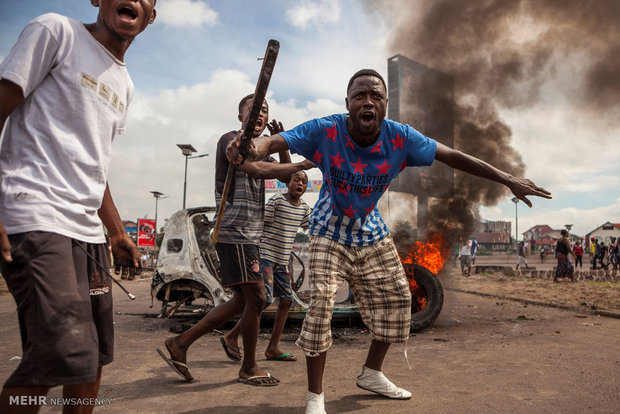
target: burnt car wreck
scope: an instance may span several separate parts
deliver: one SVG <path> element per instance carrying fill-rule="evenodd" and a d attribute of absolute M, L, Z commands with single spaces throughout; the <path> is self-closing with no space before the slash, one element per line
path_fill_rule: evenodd
<path fill-rule="evenodd" d="M 211 241 L 211 237 L 214 226 L 215 207 L 200 207 L 177 211 L 166 223 L 156 270 L 151 282 L 151 297 L 161 302 L 159 317 L 171 317 L 180 307 L 191 304 L 195 300 L 204 299 L 204 305 L 200 311 L 207 312 L 212 308 L 226 301 L 231 297 L 231 293 L 220 285 L 219 262 L 216 251 Z M 411 331 L 415 332 L 430 326 L 440 314 L 443 304 L 443 289 L 439 280 L 433 272 L 418 264 L 404 262 L 403 266 L 407 275 L 412 296 L 412 306 Z M 289 312 L 289 319 L 303 319 L 307 310 L 310 293 L 307 289 L 306 270 L 303 258 L 293 252 L 289 264 L 294 301 Z M 359 317 L 358 309 L 345 281 L 338 292 L 333 316 L 335 319 Z M 263 312 L 264 317 L 273 317 L 277 305 L 273 304 Z"/>

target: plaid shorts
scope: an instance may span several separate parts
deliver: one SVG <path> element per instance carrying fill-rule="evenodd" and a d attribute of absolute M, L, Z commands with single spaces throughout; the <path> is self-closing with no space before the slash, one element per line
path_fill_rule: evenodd
<path fill-rule="evenodd" d="M 336 292 L 345 279 L 349 283 L 360 313 L 374 340 L 389 343 L 402 343 L 408 339 L 410 330 L 411 306 L 411 295 L 407 279 L 391 236 L 386 237 L 373 245 L 359 247 L 347 246 L 323 237 L 313 236 L 310 241 L 309 260 L 309 282 L 311 294 L 310 304 L 298 339 L 295 343 L 309 356 L 315 356 L 319 353 L 327 351 L 332 344 L 331 329 L 331 319 L 334 307 Z"/>

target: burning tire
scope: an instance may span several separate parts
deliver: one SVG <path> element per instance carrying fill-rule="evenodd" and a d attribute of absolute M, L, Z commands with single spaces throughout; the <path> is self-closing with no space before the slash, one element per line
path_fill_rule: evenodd
<path fill-rule="evenodd" d="M 432 324 L 440 314 L 443 305 L 444 297 L 443 289 L 437 277 L 430 271 L 424 267 L 416 264 L 404 264 L 405 269 L 409 282 L 412 299 L 411 332 L 417 332 L 426 328 Z"/>

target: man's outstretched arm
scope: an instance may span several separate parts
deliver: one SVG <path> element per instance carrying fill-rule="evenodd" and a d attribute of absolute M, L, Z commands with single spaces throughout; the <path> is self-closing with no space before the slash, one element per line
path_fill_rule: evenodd
<path fill-rule="evenodd" d="M 288 145 L 281 135 L 277 134 L 270 136 L 261 136 L 252 140 L 252 146 L 250 152 L 245 157 L 240 154 L 238 149 L 241 142 L 241 138 L 243 134 L 243 130 L 239 130 L 236 138 L 230 141 L 227 147 L 226 152 L 228 160 L 235 165 L 240 165 L 247 159 L 248 161 L 261 160 L 271 154 L 289 150 Z"/>
<path fill-rule="evenodd" d="M 506 185 L 516 197 L 531 207 L 532 203 L 525 197 L 531 195 L 551 199 L 551 193 L 543 188 L 537 186 L 530 180 L 522 178 L 518 178 L 491 165 L 486 162 L 457 150 L 448 147 L 438 142 L 435 159 L 446 164 L 451 167 L 462 171 Z"/>
<path fill-rule="evenodd" d="M 254 178 L 269 179 L 276 179 L 283 180 L 295 173 L 301 170 L 306 170 L 316 167 L 313 163 L 304 159 L 303 161 L 295 163 L 283 163 L 260 161 L 251 162 L 249 161 L 241 165 L 237 166 L 237 168 Z"/>

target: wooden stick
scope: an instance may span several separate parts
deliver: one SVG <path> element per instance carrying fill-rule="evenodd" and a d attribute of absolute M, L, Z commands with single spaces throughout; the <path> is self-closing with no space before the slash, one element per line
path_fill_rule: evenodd
<path fill-rule="evenodd" d="M 246 156 L 250 148 L 256 123 L 258 119 L 278 55 L 279 49 L 279 41 L 271 39 L 268 43 L 254 94 L 252 107 L 249 116 L 243 124 L 243 134 L 239 151 L 241 155 Z M 229 166 L 218 210 L 212 241 L 214 245 L 217 243 L 220 227 L 226 204 L 231 183 L 236 167 L 231 163 Z"/>

